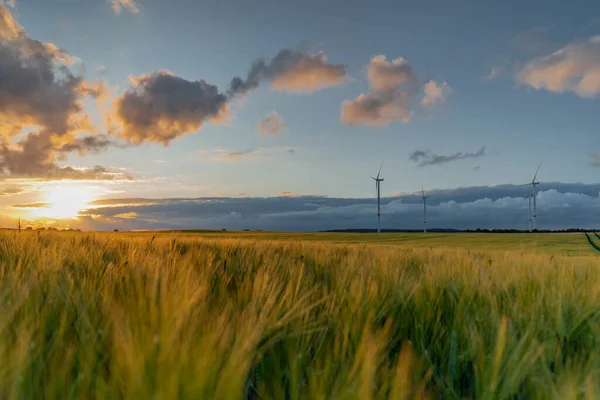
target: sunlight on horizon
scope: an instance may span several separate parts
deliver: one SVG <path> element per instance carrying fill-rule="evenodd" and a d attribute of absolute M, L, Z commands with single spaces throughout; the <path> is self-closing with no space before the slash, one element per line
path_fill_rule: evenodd
<path fill-rule="evenodd" d="M 84 186 L 62 185 L 57 185 L 50 188 L 45 194 L 43 201 L 47 206 L 36 209 L 32 213 L 37 217 L 59 219 L 71 219 L 79 216 L 80 211 L 87 208 L 88 204 L 94 199 L 92 188 Z"/>

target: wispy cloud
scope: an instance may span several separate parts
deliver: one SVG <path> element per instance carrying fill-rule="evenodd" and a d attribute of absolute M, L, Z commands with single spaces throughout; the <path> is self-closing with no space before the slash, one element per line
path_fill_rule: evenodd
<path fill-rule="evenodd" d="M 0 188 L 0 196 L 9 196 L 23 193 L 27 192 L 27 189 L 23 187 L 6 187 L 4 188 Z"/>
<path fill-rule="evenodd" d="M 486 76 L 482 78 L 482 79 L 486 81 L 490 81 L 495 79 L 499 77 L 502 73 L 504 69 L 505 68 L 501 67 L 495 66 L 497 67 L 492 67 L 489 74 Z"/>
<path fill-rule="evenodd" d="M 20 204 L 16 204 L 12 206 L 13 208 L 26 209 L 30 209 L 47 208 L 51 207 L 51 204 L 47 203 L 37 202 L 39 203 L 30 203 Z"/>
<path fill-rule="evenodd" d="M 230 151 L 219 148 L 210 151 L 204 150 L 200 150 L 199 153 L 200 159 L 225 162 L 229 162 L 245 160 L 252 160 L 265 159 L 278 153 L 283 154 L 294 154 L 295 152 L 294 148 L 276 147 L 270 148 L 259 148 L 240 151 Z"/>
<path fill-rule="evenodd" d="M 258 121 L 258 128 L 259 132 L 263 137 L 268 135 L 277 136 L 281 133 L 286 129 L 286 123 L 276 111 L 275 111 L 267 115 Z"/>
<path fill-rule="evenodd" d="M 464 159 L 474 159 L 482 157 L 486 155 L 486 148 L 484 146 L 476 152 L 470 153 L 457 152 L 451 155 L 444 155 L 432 153 L 430 150 L 415 150 L 410 156 L 410 160 L 418 163 L 417 166 L 421 167 L 433 165 L 440 165 Z"/>
<path fill-rule="evenodd" d="M 135 14 L 139 13 L 140 11 L 139 7 L 135 0 L 108 0 L 111 4 L 112 8 L 116 15 L 120 15 L 123 9 L 125 9 Z"/>
<path fill-rule="evenodd" d="M 283 192 L 279 192 L 279 196 L 284 197 L 293 197 L 297 195 L 297 193 L 293 191 L 281 191 Z"/>

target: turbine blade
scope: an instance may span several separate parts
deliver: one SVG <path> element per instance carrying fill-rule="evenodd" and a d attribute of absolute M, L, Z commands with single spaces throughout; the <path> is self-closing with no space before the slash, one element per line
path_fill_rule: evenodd
<path fill-rule="evenodd" d="M 543 160 L 539 165 L 537 169 L 532 182 L 535 182 L 537 175 L 541 166 L 543 162 Z"/>
<path fill-rule="evenodd" d="M 382 167 L 383 163 L 381 163 L 377 176 L 377 179 L 379 179 L 380 174 Z"/>

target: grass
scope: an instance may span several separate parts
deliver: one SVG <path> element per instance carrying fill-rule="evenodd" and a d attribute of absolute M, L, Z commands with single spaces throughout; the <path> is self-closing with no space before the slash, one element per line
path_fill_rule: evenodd
<path fill-rule="evenodd" d="M 600 275 L 598 254 L 583 235 L 437 235 L 371 235 L 323 234 L 278 236 L 272 233 L 162 234 L 0 233 L 0 399 L 60 398 L 67 399 L 213 398 L 218 399 L 426 399 L 599 398 L 600 392 Z"/>

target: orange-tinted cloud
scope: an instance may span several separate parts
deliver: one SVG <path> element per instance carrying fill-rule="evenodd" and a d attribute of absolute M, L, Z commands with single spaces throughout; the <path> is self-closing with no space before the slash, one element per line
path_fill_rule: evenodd
<path fill-rule="evenodd" d="M 361 94 L 353 100 L 347 100 L 342 103 L 341 114 L 341 122 L 348 126 L 364 125 L 374 127 L 384 127 L 395 121 L 401 121 L 405 123 L 409 123 L 414 113 L 412 108 L 419 91 L 418 79 L 412 68 L 402 57 L 388 62 L 385 56 L 377 55 L 372 58 L 367 66 L 367 78 L 371 92 L 365 94 Z M 449 86 L 445 82 L 439 87 L 435 81 L 431 81 L 425 85 L 423 98 L 421 104 L 425 110 L 435 105 L 445 102 L 451 91 Z"/>
<path fill-rule="evenodd" d="M 451 88 L 445 81 L 440 84 L 433 80 L 431 80 L 425 84 L 424 89 L 424 96 L 421 102 L 421 106 L 426 110 L 438 105 L 445 103 L 452 92 Z"/>
<path fill-rule="evenodd" d="M 298 50 L 288 49 L 282 49 L 270 61 L 260 60 L 254 62 L 245 80 L 238 77 L 232 79 L 229 92 L 230 96 L 246 93 L 258 87 L 262 81 L 266 81 L 270 83 L 272 89 L 289 91 L 295 93 L 308 93 L 345 83 L 348 79 L 345 66 L 340 64 L 329 64 L 323 52 L 308 54 Z"/>
<path fill-rule="evenodd" d="M 341 122 L 348 126 L 365 125 L 375 127 L 383 127 L 394 121 L 400 120 L 405 123 L 409 123 L 413 114 L 410 108 L 412 100 L 412 96 L 409 92 L 397 91 L 398 92 L 361 94 L 353 100 L 347 100 L 343 102 L 342 107 Z"/>
<path fill-rule="evenodd" d="M 104 94 L 104 85 L 91 83 L 71 71 L 70 66 L 79 61 L 51 43 L 42 43 L 29 37 L 7 8 L 0 4 L 0 80 L 0 130 L 0 170 L 4 175 L 30 177 L 48 177 L 50 173 L 56 175 L 61 169 L 54 164 L 56 158 L 64 155 L 71 151 L 77 151 L 81 154 L 85 153 L 87 144 L 97 150 L 100 143 L 92 139 L 81 139 L 81 133 L 93 134 L 97 132 L 83 106 L 83 102 L 86 97 L 98 98 Z M 23 134 L 25 129 L 30 131 L 15 144 L 14 138 Z"/>
<path fill-rule="evenodd" d="M 305 92 L 309 93 L 330 87 L 339 85 L 347 81 L 347 77 L 344 65 L 333 65 L 326 62 L 327 58 L 323 52 L 312 54 L 305 54 L 288 50 L 279 53 L 274 59 L 271 64 L 272 73 L 271 82 L 271 88 L 279 90 L 284 90 L 298 93 Z"/>
<path fill-rule="evenodd" d="M 415 85 L 416 77 L 411 66 L 401 57 L 387 63 L 385 55 L 379 55 L 373 57 L 368 65 L 367 73 L 367 77 L 372 90 L 379 92 L 383 92 L 393 90 L 400 85 L 407 83 Z"/>
<path fill-rule="evenodd" d="M 516 78 L 517 83 L 529 86 L 538 90 L 544 89 L 556 93 L 573 92 L 582 97 L 588 98 L 597 96 L 600 92 L 600 35 L 590 37 L 586 41 L 572 43 L 549 55 L 534 59 L 528 63 L 517 73 Z"/>
<path fill-rule="evenodd" d="M 293 197 L 297 196 L 297 193 L 293 191 L 281 191 L 283 192 L 279 192 L 279 196 L 282 197 Z"/>

